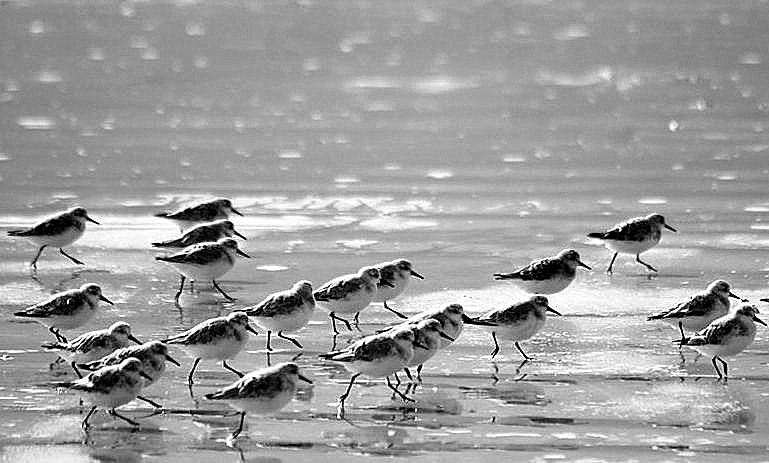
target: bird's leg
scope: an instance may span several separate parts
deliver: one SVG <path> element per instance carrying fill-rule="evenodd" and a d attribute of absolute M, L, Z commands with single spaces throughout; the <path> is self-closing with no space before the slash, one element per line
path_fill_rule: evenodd
<path fill-rule="evenodd" d="M 191 279 L 190 282 L 189 286 L 189 290 L 190 294 L 194 294 L 194 280 Z"/>
<path fill-rule="evenodd" d="M 527 356 L 523 350 L 522 349 L 519 343 L 516 340 L 515 345 L 516 347 L 522 355 L 526 361 L 532 360 L 531 359 L 531 357 Z"/>
<path fill-rule="evenodd" d="M 640 259 L 640 253 L 636 255 L 636 261 L 641 264 L 645 266 L 648 269 L 654 272 L 658 272 L 657 269 L 656 269 L 647 263 L 646 263 L 641 260 Z"/>
<path fill-rule="evenodd" d="M 718 375 L 718 380 L 721 380 L 723 376 L 717 365 L 716 360 L 717 357 L 713 357 L 712 359 L 712 363 Z"/>
<path fill-rule="evenodd" d="M 721 363 L 723 367 L 724 381 L 725 383 L 728 379 L 728 369 L 727 362 L 725 362 L 722 358 L 718 357 L 717 358 Z"/>
<path fill-rule="evenodd" d="M 683 322 L 681 321 L 680 320 L 678 325 L 681 333 L 681 339 L 679 343 L 679 350 L 681 350 L 684 342 L 686 341 L 686 337 L 683 328 Z"/>
<path fill-rule="evenodd" d="M 349 395 L 351 391 L 353 385 L 355 381 L 360 375 L 360 373 L 355 373 L 351 378 L 347 388 L 344 394 L 339 397 L 339 410 L 337 415 L 339 419 L 344 419 L 344 407 L 345 401 Z"/>
<path fill-rule="evenodd" d="M 150 399 L 146 398 L 142 396 L 137 396 L 136 398 L 149 404 L 158 409 L 162 408 L 163 407 L 159 404 Z"/>
<path fill-rule="evenodd" d="M 417 368 L 417 380 L 419 383 L 423 383 L 422 382 L 421 372 L 424 366 L 424 364 L 420 364 Z"/>
<path fill-rule="evenodd" d="M 224 292 L 219 286 L 217 282 L 214 280 L 212 280 L 214 288 L 218 290 L 227 300 L 231 301 L 235 301 L 236 299 L 231 297 Z"/>
<path fill-rule="evenodd" d="M 64 343 L 68 342 L 66 338 L 62 335 L 60 334 L 59 330 L 54 327 L 49 327 L 49 332 L 50 332 L 56 337 L 57 341 Z"/>
<path fill-rule="evenodd" d="M 97 408 L 96 406 L 93 406 L 82 422 L 81 425 L 82 429 L 87 429 L 91 426 L 88 422 L 89 418 L 94 414 Z"/>
<path fill-rule="evenodd" d="M 408 367 L 404 367 L 404 371 L 409 380 L 413 383 L 414 382 L 414 378 L 411 373 Z"/>
<path fill-rule="evenodd" d="M 613 272 L 612 271 L 613 265 L 617 256 L 618 256 L 618 252 L 615 252 L 606 271 L 606 274 L 611 275 L 612 275 Z"/>
<path fill-rule="evenodd" d="M 119 418 L 135 427 L 139 427 L 140 426 L 138 422 L 132 420 L 116 412 L 114 408 L 109 411 L 109 413 L 113 416 Z"/>
<path fill-rule="evenodd" d="M 277 335 L 281 338 L 287 340 L 291 342 L 296 346 L 301 349 L 303 349 L 303 347 L 299 342 L 299 341 L 293 338 L 288 337 L 282 334 L 282 331 L 279 331 Z"/>
<path fill-rule="evenodd" d="M 391 382 L 388 376 L 386 379 L 387 386 L 404 401 L 409 402 L 415 402 L 415 400 L 408 397 L 397 389 Z"/>
<path fill-rule="evenodd" d="M 336 321 L 334 316 L 334 312 L 330 312 L 329 316 L 332 322 L 332 327 L 334 334 L 334 342 L 336 339 L 336 335 L 340 334 L 339 333 L 336 326 Z"/>
<path fill-rule="evenodd" d="M 241 379 L 244 375 L 244 374 L 235 369 L 228 365 L 227 366 L 226 360 L 222 360 L 222 366 L 226 369 L 234 373 L 240 377 Z"/>
<path fill-rule="evenodd" d="M 267 332 L 267 339 L 266 348 L 268 352 L 270 352 L 272 351 L 271 344 L 271 332 L 269 329 Z"/>
<path fill-rule="evenodd" d="M 77 374 L 78 378 L 83 378 L 83 376 L 76 366 L 76 362 L 74 361 L 73 360 L 70 364 L 72 368 L 75 372 Z"/>
<path fill-rule="evenodd" d="M 493 359 L 498 353 L 500 349 L 496 336 L 494 331 L 492 331 L 492 336 L 495 346 L 495 347 L 491 354 L 491 358 Z"/>
<path fill-rule="evenodd" d="M 42 252 L 46 246 L 47 245 L 42 245 L 39 249 L 37 253 L 31 262 L 30 265 L 36 273 L 37 269 L 37 262 Z"/>
<path fill-rule="evenodd" d="M 194 372 L 198 365 L 201 359 L 202 358 L 196 358 L 190 371 L 188 377 L 188 385 L 190 385 L 194 384 L 193 380 L 193 376 Z"/>
<path fill-rule="evenodd" d="M 238 429 L 233 432 L 231 436 L 231 439 L 235 439 L 239 436 L 243 429 L 245 416 L 246 414 L 245 412 L 241 412 L 240 415 L 240 420 L 239 424 Z"/>
<path fill-rule="evenodd" d="M 345 319 L 342 318 L 337 316 L 334 312 L 331 312 L 330 315 L 333 321 L 333 319 L 334 319 L 342 321 L 345 325 L 349 331 L 353 331 L 350 322 Z M 334 325 L 335 334 L 339 334 L 338 333 Z"/>
<path fill-rule="evenodd" d="M 178 303 L 180 297 L 183 291 L 183 289 L 186 278 L 184 275 L 180 275 L 180 285 L 178 291 L 175 296 L 175 301 Z"/>
<path fill-rule="evenodd" d="M 356 312 L 354 317 L 353 322 L 354 326 L 360 330 L 359 327 L 359 318 L 360 312 Z"/>
<path fill-rule="evenodd" d="M 81 265 L 85 265 L 84 262 L 81 261 L 68 254 L 61 248 L 59 248 L 60 253 L 71 260 L 73 262 L 76 264 Z"/>
<path fill-rule="evenodd" d="M 384 301 L 384 308 L 393 313 L 400 318 L 404 319 L 408 318 L 406 316 L 392 308 L 388 306 L 387 301 Z"/>

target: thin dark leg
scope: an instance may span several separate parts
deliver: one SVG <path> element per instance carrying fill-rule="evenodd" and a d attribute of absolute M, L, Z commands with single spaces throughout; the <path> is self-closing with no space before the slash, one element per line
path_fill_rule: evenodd
<path fill-rule="evenodd" d="M 349 331 L 353 331 L 352 327 L 349 321 L 347 321 L 347 320 L 337 316 L 334 312 L 330 312 L 330 317 L 334 320 L 338 320 L 343 322 Z M 335 324 L 334 327 L 335 334 L 336 334 L 340 333 L 336 330 Z"/>
<path fill-rule="evenodd" d="M 190 294 L 194 294 L 194 280 L 190 280 L 189 289 Z"/>
<path fill-rule="evenodd" d="M 356 312 L 353 320 L 353 324 L 358 328 L 359 324 L 359 318 L 360 312 Z"/>
<path fill-rule="evenodd" d="M 74 361 L 73 360 L 70 364 L 72 368 L 75 372 L 79 378 L 83 378 L 83 376 L 76 366 L 76 362 Z"/>
<path fill-rule="evenodd" d="M 398 375 L 397 376 L 397 372 L 393 372 L 395 373 L 393 374 L 396 381 L 396 384 L 399 385 L 401 384 L 401 381 Z"/>
<path fill-rule="evenodd" d="M 610 264 L 607 270 L 606 269 L 606 273 L 610 275 L 614 272 L 612 272 L 613 265 L 618 254 L 618 252 L 615 252 L 610 262 Z"/>
<path fill-rule="evenodd" d="M 246 414 L 245 412 L 241 412 L 240 420 L 239 424 L 238 429 L 233 432 L 231 436 L 232 439 L 236 439 L 239 436 L 243 429 L 245 416 Z"/>
<path fill-rule="evenodd" d="M 177 303 L 183 291 L 183 289 L 186 278 L 184 275 L 180 275 L 180 285 L 178 291 L 175 296 L 175 300 Z"/>
<path fill-rule="evenodd" d="M 91 426 L 88 422 L 89 418 L 94 414 L 97 408 L 96 406 L 93 406 L 82 422 L 80 426 L 84 429 L 87 429 Z"/>
<path fill-rule="evenodd" d="M 339 397 L 339 400 L 342 405 L 349 395 L 353 385 L 355 381 L 360 375 L 360 373 L 357 373 L 352 376 L 347 388 L 344 394 Z"/>
<path fill-rule="evenodd" d="M 493 359 L 498 353 L 500 349 L 496 336 L 494 331 L 492 331 L 492 336 L 495 346 L 495 347 L 491 354 L 491 358 Z"/>
<path fill-rule="evenodd" d="M 411 382 L 414 382 L 414 379 L 408 367 L 404 367 L 404 371 L 406 375 Z"/>
<path fill-rule="evenodd" d="M 277 335 L 279 337 L 283 339 L 287 340 L 291 342 L 296 346 L 301 349 L 303 349 L 303 347 L 299 342 L 299 341 L 293 338 L 288 337 L 282 334 L 282 331 L 279 331 Z"/>
<path fill-rule="evenodd" d="M 194 384 L 193 380 L 193 376 L 194 372 L 198 365 L 201 360 L 201 358 L 196 358 L 190 371 L 188 377 L 188 385 L 190 385 Z"/>
<path fill-rule="evenodd" d="M 388 376 L 386 379 L 387 386 L 404 401 L 411 402 L 415 402 L 415 400 L 408 397 L 404 394 L 399 391 L 391 382 Z"/>
<path fill-rule="evenodd" d="M 226 360 L 223 360 L 222 362 L 222 366 L 226 369 L 234 373 L 240 377 L 242 378 L 244 375 L 244 374 L 233 368 L 229 366 L 226 362 Z"/>
<path fill-rule="evenodd" d="M 142 396 L 137 396 L 136 398 L 149 404 L 156 408 L 161 408 L 163 407 L 159 404 L 155 402 L 150 399 L 146 398 Z"/>
<path fill-rule="evenodd" d="M 56 337 L 57 341 L 64 343 L 68 342 L 66 338 L 62 335 L 61 335 L 59 330 L 54 327 L 49 327 L 49 332 L 50 332 Z"/>
<path fill-rule="evenodd" d="M 329 315 L 332 322 L 332 327 L 334 334 L 334 339 L 339 333 L 339 331 L 337 330 L 335 318 L 333 312 L 330 312 L 330 315 Z"/>
<path fill-rule="evenodd" d="M 421 372 L 423 368 L 423 366 L 425 365 L 421 364 L 417 367 L 417 378 L 418 382 L 422 382 Z"/>
<path fill-rule="evenodd" d="M 60 253 L 71 260 L 73 262 L 76 264 L 81 265 L 85 265 L 84 262 L 81 261 L 68 254 L 61 248 L 59 248 Z"/>
<path fill-rule="evenodd" d="M 636 257 L 636 261 L 641 264 L 645 266 L 648 269 L 654 272 L 658 272 L 656 269 L 647 263 L 644 262 L 640 260 L 640 254 L 637 254 Z"/>
<path fill-rule="evenodd" d="M 723 376 L 717 365 L 716 360 L 717 357 L 713 357 L 712 359 L 712 363 L 718 375 L 718 380 L 722 379 Z"/>
<path fill-rule="evenodd" d="M 42 252 L 46 246 L 47 245 L 42 245 L 39 249 L 37 253 L 30 264 L 32 268 L 36 271 L 37 269 L 37 262 Z"/>
<path fill-rule="evenodd" d="M 388 306 L 387 302 L 386 301 L 382 304 L 384 304 L 384 308 L 393 313 L 400 318 L 404 319 L 408 318 L 406 316 L 392 308 Z"/>
<path fill-rule="evenodd" d="M 724 380 L 725 382 L 728 378 L 728 368 L 727 364 L 722 358 L 718 357 L 717 358 L 721 363 L 723 368 Z"/>
<path fill-rule="evenodd" d="M 227 300 L 231 301 L 235 301 L 236 299 L 231 297 L 224 292 L 219 286 L 217 282 L 214 280 L 212 280 L 214 288 L 216 288 Z"/>
<path fill-rule="evenodd" d="M 271 344 L 271 332 L 269 329 L 267 332 L 267 341 L 266 348 L 268 352 L 270 352 L 272 351 Z"/>
<path fill-rule="evenodd" d="M 516 347 L 523 356 L 526 361 L 531 360 L 531 358 L 525 354 L 518 342 L 516 340 L 515 345 Z"/>
<path fill-rule="evenodd" d="M 680 323 L 678 324 L 681 335 L 681 340 L 679 344 L 679 350 L 681 350 L 684 342 L 686 339 L 686 337 L 683 328 L 683 324 L 682 322 L 678 322 Z"/>
<path fill-rule="evenodd" d="M 132 420 L 116 412 L 113 408 L 110 412 L 111 415 L 115 417 L 119 418 L 133 426 L 138 427 L 140 426 L 138 422 Z"/>

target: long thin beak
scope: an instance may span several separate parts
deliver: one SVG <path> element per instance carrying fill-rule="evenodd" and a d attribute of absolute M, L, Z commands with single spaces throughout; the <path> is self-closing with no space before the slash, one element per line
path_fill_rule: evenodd
<path fill-rule="evenodd" d="M 85 218 L 86 220 L 95 224 L 100 225 L 100 223 L 98 222 L 86 215 Z"/>
<path fill-rule="evenodd" d="M 729 297 L 730 297 L 742 300 L 742 301 L 746 301 L 732 292 L 729 292 Z"/>
<path fill-rule="evenodd" d="M 760 301 L 765 302 L 769 302 L 769 298 L 762 298 L 764 299 L 760 299 Z"/>
<path fill-rule="evenodd" d="M 254 335 L 258 335 L 259 333 L 253 328 L 249 325 L 247 323 L 246 328 L 246 330 L 254 334 Z"/>
<path fill-rule="evenodd" d="M 677 230 L 669 225 L 668 224 L 664 224 L 664 227 L 674 232 L 677 232 Z"/>
<path fill-rule="evenodd" d="M 389 286 L 387 287 L 395 288 L 395 285 L 387 281 L 380 281 L 380 284 L 384 286 Z"/>
<path fill-rule="evenodd" d="M 418 342 L 419 341 L 414 341 L 413 344 L 414 346 L 425 350 L 429 350 L 429 347 L 426 346 Z"/>
<path fill-rule="evenodd" d="M 593 270 L 592 269 L 591 267 L 587 265 L 583 262 L 579 260 L 577 262 L 578 266 L 584 267 L 585 268 L 589 270 Z"/>
<path fill-rule="evenodd" d="M 443 331 L 439 331 L 439 336 L 452 342 L 456 341 L 455 340 L 455 339 L 451 337 Z"/>
<path fill-rule="evenodd" d="M 244 252 L 239 249 L 237 249 L 237 254 L 238 254 L 246 258 L 250 258 L 250 256 Z"/>
<path fill-rule="evenodd" d="M 494 323 L 486 322 L 473 319 L 463 313 L 462 316 L 462 321 L 466 324 L 476 325 L 481 326 L 496 326 Z"/>
<path fill-rule="evenodd" d="M 237 209 L 231 208 L 230 207 L 231 212 L 237 215 L 242 217 L 243 215 L 243 214 L 236 210 Z"/>
<path fill-rule="evenodd" d="M 181 366 L 179 362 L 174 359 L 170 356 L 166 354 L 165 357 L 166 360 L 172 363 L 177 366 Z"/>
<path fill-rule="evenodd" d="M 143 343 L 136 338 L 136 337 L 131 334 L 130 334 L 127 336 L 129 340 L 136 343 L 137 344 L 141 344 Z"/>
<path fill-rule="evenodd" d="M 144 378 L 150 381 L 153 381 L 153 378 L 143 371 L 140 371 L 140 375 Z"/>
<path fill-rule="evenodd" d="M 767 324 L 756 316 L 754 314 L 753 319 L 754 321 L 761 324 L 765 326 L 767 326 Z"/>
<path fill-rule="evenodd" d="M 310 384 L 314 384 L 310 379 L 301 374 L 298 374 L 298 378 L 301 380 Z"/>
<path fill-rule="evenodd" d="M 413 270 L 410 271 L 410 272 L 412 276 L 417 277 L 415 278 L 422 279 L 423 281 L 424 277 L 422 275 L 417 272 Z"/>
<path fill-rule="evenodd" d="M 103 301 L 111 305 L 114 305 L 114 303 L 104 296 L 102 295 L 100 295 L 99 300 Z"/>
<path fill-rule="evenodd" d="M 549 312 L 554 313 L 556 315 L 561 316 L 563 315 L 549 306 L 546 306 L 546 311 Z"/>
<path fill-rule="evenodd" d="M 234 229 L 233 230 L 233 234 L 236 236 L 245 240 L 247 240 L 247 238 L 243 235 Z"/>

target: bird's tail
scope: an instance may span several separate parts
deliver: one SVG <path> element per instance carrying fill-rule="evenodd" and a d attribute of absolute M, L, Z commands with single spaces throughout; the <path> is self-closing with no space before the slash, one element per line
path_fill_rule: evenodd
<path fill-rule="evenodd" d="M 52 385 L 56 388 L 67 388 L 67 389 L 71 388 L 74 384 L 74 382 L 70 381 L 66 381 L 62 382 L 53 382 Z"/>
<path fill-rule="evenodd" d="M 605 237 L 605 233 L 603 232 L 593 232 L 588 234 L 587 233 L 587 237 L 601 239 Z"/>
<path fill-rule="evenodd" d="M 505 273 L 507 274 L 500 273 L 496 273 L 493 275 L 494 279 L 494 280 L 498 280 L 515 279 L 517 274 L 513 273 Z"/>
<path fill-rule="evenodd" d="M 154 214 L 155 217 L 164 218 L 165 218 L 170 214 L 167 212 L 162 212 Z"/>
<path fill-rule="evenodd" d="M 28 230 L 12 230 L 7 232 L 9 236 L 24 236 L 28 235 Z"/>
<path fill-rule="evenodd" d="M 96 362 L 82 363 L 78 363 L 76 366 L 81 369 L 83 369 L 89 371 L 94 371 L 98 369 L 99 361 L 94 361 Z"/>
<path fill-rule="evenodd" d="M 654 315 L 648 316 L 646 320 L 648 321 L 662 319 L 664 316 L 664 314 L 656 314 Z"/>
<path fill-rule="evenodd" d="M 50 343 L 42 344 L 41 347 L 46 349 L 53 350 L 61 350 L 66 348 L 67 346 L 66 344 L 59 342 L 52 342 Z"/>

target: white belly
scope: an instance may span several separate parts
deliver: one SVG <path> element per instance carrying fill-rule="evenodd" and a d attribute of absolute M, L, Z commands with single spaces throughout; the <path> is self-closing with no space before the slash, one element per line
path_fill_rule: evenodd
<path fill-rule="evenodd" d="M 215 343 L 187 345 L 177 345 L 189 356 L 193 358 L 209 359 L 214 360 L 225 360 L 234 358 L 242 350 L 246 343 L 248 338 L 244 335 L 239 342 L 233 337 L 222 339 Z"/>
<path fill-rule="evenodd" d="M 297 331 L 307 325 L 313 313 L 313 306 L 309 304 L 305 304 L 300 308 L 290 314 L 272 317 L 251 317 L 257 325 L 263 329 L 275 332 L 280 331 L 290 332 Z"/>
<path fill-rule="evenodd" d="M 512 325 L 502 326 L 488 327 L 489 331 L 494 331 L 500 340 L 517 341 L 529 339 L 534 336 L 537 332 L 541 330 L 545 323 L 545 320 L 532 316 L 524 321 Z"/>
<path fill-rule="evenodd" d="M 234 264 L 228 259 L 224 257 L 207 265 L 171 263 L 168 264 L 170 265 L 187 278 L 197 281 L 209 281 L 217 279 L 225 274 L 233 268 Z"/>
<path fill-rule="evenodd" d="M 44 326 L 67 330 L 78 328 L 87 323 L 93 316 L 95 312 L 95 309 L 90 309 L 86 304 L 69 315 L 52 316 L 45 318 L 35 319 Z"/>
<path fill-rule="evenodd" d="M 394 285 L 396 287 L 382 286 L 377 288 L 377 292 L 374 298 L 373 297 L 373 302 L 385 302 L 393 299 L 399 296 L 405 290 L 409 283 L 409 279 L 405 278 L 401 279 L 397 279 Z"/>
<path fill-rule="evenodd" d="M 275 396 L 270 398 L 248 398 L 227 400 L 226 402 L 233 408 L 239 411 L 251 414 L 270 414 L 279 411 L 289 403 L 293 397 L 295 391 L 287 389 L 281 392 Z"/>
<path fill-rule="evenodd" d="M 606 240 L 604 242 L 605 246 L 609 249 L 616 252 L 631 254 L 639 254 L 655 246 L 659 243 L 660 239 L 649 239 L 651 240 L 639 241 L 628 241 Z"/>
<path fill-rule="evenodd" d="M 84 398 L 93 405 L 107 409 L 115 408 L 128 403 L 134 399 L 141 392 L 141 383 L 137 383 L 134 387 L 124 387 L 114 388 L 109 394 L 95 393 L 80 393 Z"/>
<path fill-rule="evenodd" d="M 543 294 L 548 295 L 557 293 L 563 290 L 570 285 L 574 278 L 573 276 L 571 277 L 558 277 L 547 280 L 509 280 L 530 294 Z"/>
<path fill-rule="evenodd" d="M 359 312 L 368 307 L 376 294 L 376 290 L 372 290 L 365 289 L 347 295 L 344 299 L 333 300 L 331 301 L 318 301 L 317 304 L 320 308 L 329 312 L 353 314 L 354 313 Z"/>
<path fill-rule="evenodd" d="M 84 234 L 84 229 L 79 229 L 76 227 L 72 226 L 63 231 L 62 233 L 54 235 L 32 236 L 25 237 L 30 241 L 40 246 L 44 245 L 58 248 L 66 246 L 78 240 Z"/>

